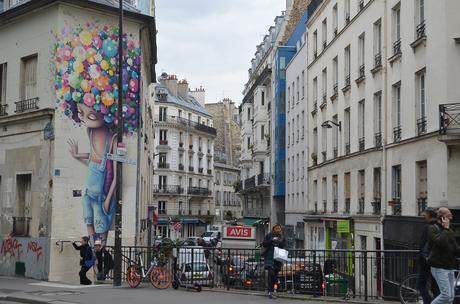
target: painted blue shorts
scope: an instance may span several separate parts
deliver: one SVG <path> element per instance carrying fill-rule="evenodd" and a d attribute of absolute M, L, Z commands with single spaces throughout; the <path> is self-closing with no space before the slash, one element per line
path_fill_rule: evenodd
<path fill-rule="evenodd" d="M 83 199 L 83 215 L 85 224 L 89 225 L 93 225 L 96 233 L 106 233 L 110 228 L 112 224 L 113 218 L 115 211 L 115 195 L 112 196 L 112 198 L 108 214 L 104 209 L 104 202 L 106 198 L 106 194 L 99 194 L 86 190 Z"/>

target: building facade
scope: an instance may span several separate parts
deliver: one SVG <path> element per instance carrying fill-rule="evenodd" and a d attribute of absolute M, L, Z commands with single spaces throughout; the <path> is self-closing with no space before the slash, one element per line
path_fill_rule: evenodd
<path fill-rule="evenodd" d="M 70 243 L 85 235 L 112 245 L 117 181 L 114 176 L 117 164 L 109 158 L 117 151 L 114 132 L 119 127 L 113 118 L 117 113 L 115 98 L 118 94 L 116 60 L 116 35 L 118 23 L 117 7 L 91 1 L 24 1 L 12 7 L 5 6 L 6 10 L 0 13 L 0 38 L 2 42 L 0 56 L 0 126 L 0 191 L 1 205 L 0 234 L 2 245 L 0 273 L 4 275 L 17 274 L 44 280 L 76 282 L 75 271 L 79 259 Z M 141 166 L 137 154 L 140 112 L 142 101 L 148 84 L 155 79 L 156 50 L 154 41 L 156 33 L 154 19 L 126 7 L 125 16 L 126 47 L 129 54 L 124 60 L 129 69 L 124 78 L 128 85 L 122 89 L 128 101 L 124 106 L 123 142 L 126 146 L 126 158 Z M 144 190 L 137 182 L 138 176 L 137 166 L 125 164 L 123 168 L 122 227 L 124 244 L 134 245 L 136 241 L 138 193 Z M 96 197 L 106 197 L 96 204 Z"/>
<path fill-rule="evenodd" d="M 190 94 L 187 80 L 178 81 L 176 76 L 164 73 L 160 77 L 158 85 L 152 85 L 150 90 L 154 105 L 155 136 L 154 143 L 155 148 L 154 169 L 154 177 L 152 189 L 153 195 L 153 205 L 142 205 L 143 212 L 155 209 L 158 214 L 158 221 L 157 234 L 173 238 L 193 236 L 197 236 L 204 232 L 207 224 L 211 224 L 214 220 L 215 215 L 213 167 L 214 141 L 216 134 L 216 130 L 213 126 L 213 118 L 205 108 Z M 174 224 L 181 222 L 181 229 L 175 231 Z"/>
<path fill-rule="evenodd" d="M 237 220 L 242 218 L 243 215 L 242 210 L 241 197 L 235 192 L 236 184 L 239 180 L 240 168 L 218 162 L 214 162 L 214 188 L 216 212 L 216 222 L 224 223 L 226 222 L 233 223 Z"/>

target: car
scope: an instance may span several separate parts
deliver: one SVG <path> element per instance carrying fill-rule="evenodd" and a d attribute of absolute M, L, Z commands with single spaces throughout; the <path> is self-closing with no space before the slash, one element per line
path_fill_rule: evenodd
<path fill-rule="evenodd" d="M 193 246 L 204 246 L 206 242 L 200 237 L 188 237 L 188 238 L 184 240 L 181 242 L 181 246 L 186 246 L 184 247 Z"/>
<path fill-rule="evenodd" d="M 217 241 L 221 239 L 221 233 L 218 231 L 208 231 L 202 234 L 204 235 L 201 236 L 206 243 L 217 243 Z"/>
<path fill-rule="evenodd" d="M 187 284 L 198 284 L 204 286 L 213 286 L 214 284 L 213 275 L 210 266 L 205 262 L 188 262 L 182 264 L 179 270 L 179 276 L 182 283 Z"/>
<path fill-rule="evenodd" d="M 235 285 L 235 283 L 241 282 L 241 273 L 244 268 L 246 263 L 248 259 L 246 256 L 232 256 L 226 259 L 226 261 L 222 265 L 221 271 L 224 282 L 224 284 Z"/>

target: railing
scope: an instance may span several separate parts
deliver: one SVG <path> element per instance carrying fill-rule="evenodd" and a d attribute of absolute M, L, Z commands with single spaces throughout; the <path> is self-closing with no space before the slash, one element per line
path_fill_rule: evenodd
<path fill-rule="evenodd" d="M 322 162 L 326 162 L 327 158 L 327 152 L 325 151 L 323 151 L 321 152 L 322 156 Z"/>
<path fill-rule="evenodd" d="M 251 177 L 244 180 L 244 187 L 245 191 L 246 189 L 250 189 L 255 188 L 256 184 L 256 177 L 254 176 Z"/>
<path fill-rule="evenodd" d="M 270 174 L 268 173 L 261 173 L 257 175 L 257 185 L 269 185 L 270 183 Z"/>
<path fill-rule="evenodd" d="M 38 104 L 39 100 L 39 98 L 37 97 L 35 98 L 27 99 L 16 102 L 15 101 L 16 108 L 15 113 L 20 113 L 29 111 L 34 110 L 38 110 L 39 108 Z"/>
<path fill-rule="evenodd" d="M 339 212 L 338 211 L 338 199 L 334 199 L 333 202 L 333 208 L 332 212 L 335 213 Z"/>
<path fill-rule="evenodd" d="M 193 145 L 191 145 L 193 144 L 189 145 L 189 150 L 193 150 Z"/>
<path fill-rule="evenodd" d="M 207 169 L 207 174 L 210 175 L 212 174 L 212 169 Z"/>
<path fill-rule="evenodd" d="M 345 22 L 347 25 L 350 21 L 350 13 L 346 13 L 345 16 Z"/>
<path fill-rule="evenodd" d="M 194 167 L 193 166 L 189 166 L 189 172 L 194 172 Z"/>
<path fill-rule="evenodd" d="M 401 39 L 399 39 L 393 43 L 393 56 L 394 56 L 398 55 L 402 53 L 401 50 Z"/>
<path fill-rule="evenodd" d="M 179 144 L 179 148 L 183 148 L 184 144 L 185 143 L 181 142 Z"/>
<path fill-rule="evenodd" d="M 180 171 L 184 171 L 184 165 L 183 164 L 179 164 L 178 167 L 178 168 Z"/>
<path fill-rule="evenodd" d="M 318 212 L 318 203 L 316 200 L 314 203 L 314 213 L 317 214 Z"/>
<path fill-rule="evenodd" d="M 356 213 L 360 214 L 364 214 L 365 210 L 365 203 L 364 198 L 359 198 L 358 201 L 358 212 Z"/>
<path fill-rule="evenodd" d="M 365 77 L 365 65 L 363 64 L 361 65 L 360 65 L 358 73 L 358 80 L 364 79 Z"/>
<path fill-rule="evenodd" d="M 333 86 L 333 94 L 334 98 L 337 97 L 338 93 L 338 83 L 336 82 Z"/>
<path fill-rule="evenodd" d="M 158 214 L 161 215 L 167 215 L 167 210 L 165 209 L 158 209 Z"/>
<path fill-rule="evenodd" d="M 333 150 L 333 157 L 336 158 L 338 157 L 338 147 L 334 147 Z"/>
<path fill-rule="evenodd" d="M 168 169 L 170 168 L 170 164 L 168 163 L 161 162 L 157 164 L 158 168 L 163 169 Z"/>
<path fill-rule="evenodd" d="M 313 114 L 311 115 L 315 115 L 317 112 L 317 107 L 318 109 L 317 105 L 317 101 L 315 100 L 313 104 L 313 109 L 311 113 Z"/>
<path fill-rule="evenodd" d="M 154 184 L 153 187 L 153 193 L 158 194 L 179 194 L 183 193 L 183 188 L 180 187 L 180 185 L 162 185 Z"/>
<path fill-rule="evenodd" d="M 460 103 L 454 103 L 450 104 L 439 104 L 439 120 L 440 124 L 439 131 L 439 135 L 460 135 Z"/>
<path fill-rule="evenodd" d="M 198 173 L 203 173 L 203 170 L 205 169 L 201 168 L 198 168 Z"/>
<path fill-rule="evenodd" d="M 349 214 L 350 212 L 351 206 L 350 202 L 350 198 L 346 198 L 345 201 L 345 208 L 344 212 L 345 214 Z"/>
<path fill-rule="evenodd" d="M 425 134 L 427 131 L 427 122 L 426 117 L 422 117 L 418 119 L 417 120 L 417 134 L 420 135 Z"/>
<path fill-rule="evenodd" d="M 270 216 L 270 208 L 266 206 L 265 207 L 267 208 L 254 208 L 250 209 L 248 208 L 244 208 L 243 212 L 243 216 L 245 217 L 264 218 L 269 218 Z"/>
<path fill-rule="evenodd" d="M 237 181 L 235 184 L 234 189 L 235 187 L 235 192 L 240 192 L 242 189 L 242 181 Z"/>
<path fill-rule="evenodd" d="M 327 46 L 327 41 L 323 41 L 322 44 L 323 46 L 323 48 L 324 50 Z"/>
<path fill-rule="evenodd" d="M 8 115 L 7 110 L 8 104 L 0 104 L 0 117 L 2 116 L 6 116 Z"/>
<path fill-rule="evenodd" d="M 393 141 L 395 142 L 399 142 L 401 139 L 401 126 L 397 126 L 393 128 Z"/>
<path fill-rule="evenodd" d="M 401 201 L 398 199 L 394 199 L 391 203 L 392 211 L 392 215 L 396 216 L 400 216 L 402 214 Z"/>
<path fill-rule="evenodd" d="M 168 140 L 160 140 L 159 143 L 161 145 L 168 145 Z"/>
<path fill-rule="evenodd" d="M 382 66 L 382 56 L 380 52 L 376 54 L 375 53 L 374 60 L 374 68 L 377 68 Z"/>
<path fill-rule="evenodd" d="M 21 237 L 25 237 L 29 236 L 30 225 L 31 217 L 13 217 L 13 227 L 12 236 Z"/>
<path fill-rule="evenodd" d="M 350 154 L 350 143 L 348 142 L 349 143 L 345 143 L 345 153 L 346 155 Z"/>
<path fill-rule="evenodd" d="M 382 136 L 381 132 L 376 132 L 378 133 L 375 133 L 374 137 L 375 143 L 375 147 L 381 147 L 382 145 Z"/>
<path fill-rule="evenodd" d="M 327 213 L 327 200 L 323 200 L 323 213 Z"/>
<path fill-rule="evenodd" d="M 359 139 L 359 151 L 364 151 L 365 147 L 365 139 L 366 138 L 362 137 L 360 138 Z"/>
<path fill-rule="evenodd" d="M 322 99 L 322 103 L 321 101 L 320 107 L 321 109 L 325 107 L 327 103 L 327 94 L 325 93 L 323 93 Z"/>
<path fill-rule="evenodd" d="M 196 122 L 183 118 L 179 118 L 179 117 L 175 119 L 177 119 L 177 123 L 182 124 L 180 125 L 191 127 L 196 129 L 196 130 L 204 132 L 212 135 L 216 135 L 217 134 L 217 130 L 214 128 L 201 123 Z"/>
<path fill-rule="evenodd" d="M 351 81 L 350 74 L 348 73 L 345 78 L 345 86 L 344 88 L 345 90 L 349 88 L 350 86 Z"/>
<path fill-rule="evenodd" d="M 421 216 L 423 212 L 424 212 L 427 207 L 427 203 L 426 198 L 420 198 L 417 200 L 418 214 L 420 216 Z"/>
<path fill-rule="evenodd" d="M 423 20 L 416 28 L 416 39 L 419 39 L 426 36 L 425 27 L 426 27 L 425 20 Z"/>
<path fill-rule="evenodd" d="M 373 207 L 373 215 L 380 215 L 381 213 L 381 203 L 380 198 L 377 198 L 371 203 Z"/>
<path fill-rule="evenodd" d="M 192 188 L 188 188 L 188 194 L 193 195 L 205 196 L 209 196 L 211 195 L 211 191 L 209 189 L 200 187 L 190 187 Z"/>
<path fill-rule="evenodd" d="M 362 10 L 364 7 L 364 0 L 360 0 L 359 3 L 359 10 Z"/>

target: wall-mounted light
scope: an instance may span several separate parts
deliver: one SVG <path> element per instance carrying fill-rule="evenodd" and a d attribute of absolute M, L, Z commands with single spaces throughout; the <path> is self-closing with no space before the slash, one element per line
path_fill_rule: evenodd
<path fill-rule="evenodd" d="M 339 121 L 338 123 L 330 120 L 328 120 L 324 121 L 321 125 L 321 127 L 326 128 L 332 128 L 333 126 L 333 125 L 337 127 L 338 127 L 339 131 L 341 131 L 341 122 Z"/>

